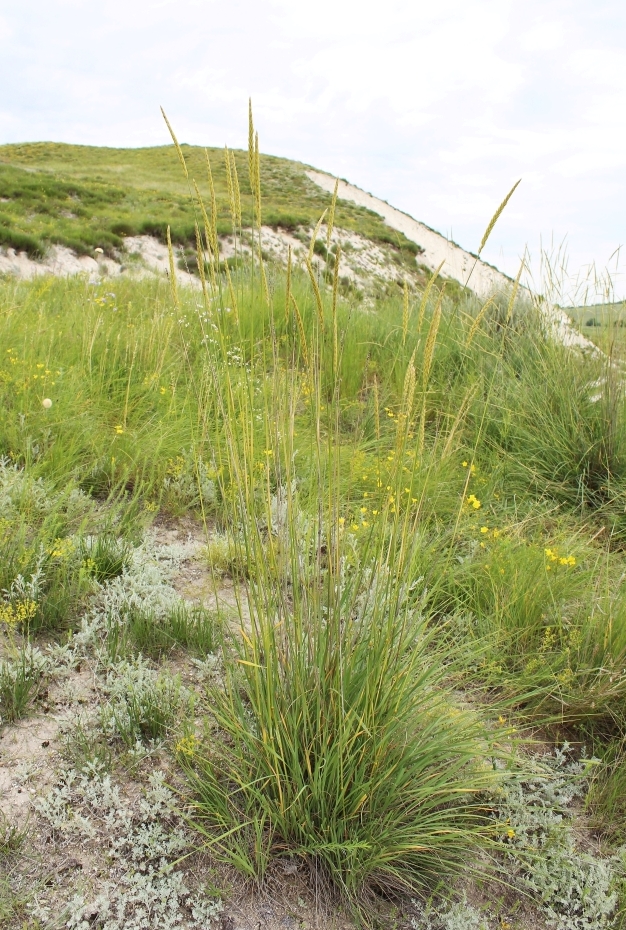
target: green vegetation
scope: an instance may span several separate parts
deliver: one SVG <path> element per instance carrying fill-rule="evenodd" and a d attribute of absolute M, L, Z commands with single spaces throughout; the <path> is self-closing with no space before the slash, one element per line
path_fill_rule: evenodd
<path fill-rule="evenodd" d="M 477 884 L 504 875 L 509 889 L 532 894 L 542 916 L 570 929 L 603 930 L 619 919 L 626 707 L 626 410 L 623 386 L 608 358 L 584 356 L 552 340 L 536 307 L 515 305 L 515 294 L 482 306 L 468 293 L 451 300 L 437 287 L 380 302 L 375 313 L 340 297 L 341 258 L 326 277 L 270 266 L 255 249 L 231 267 L 219 267 L 211 251 L 199 258 L 202 292 L 153 280 L 0 282 L 0 474 L 4 680 L 33 646 L 47 657 L 42 674 L 52 683 L 86 663 L 98 704 L 90 719 L 75 718 L 65 753 L 82 772 L 63 776 L 39 809 L 52 828 L 82 830 L 96 803 L 121 806 L 110 778 L 141 771 L 153 753 L 167 759 L 191 834 L 169 845 L 160 832 L 163 865 L 201 843 L 212 860 L 261 881 L 280 859 L 287 870 L 305 865 L 348 903 L 357 920 L 371 919 L 385 901 L 421 896 L 420 928 L 460 926 L 481 926 L 475 908 L 458 903 L 429 918 L 423 901 L 460 873 Z M 186 602 L 172 580 L 190 553 L 150 542 L 149 524 L 191 516 L 203 526 L 206 591 Z M 585 802 L 605 845 L 596 857 L 582 852 L 574 824 L 576 799 Z M 533 759 L 531 735 L 539 727 L 543 741 L 571 747 Z M 40 698 L 21 678 L 19 714 Z M 92 912 L 83 898 L 73 900 L 70 927 Z M 220 217 L 210 210 L 205 241 L 214 243 Z M 260 216 L 260 191 L 253 172 L 251 215 Z M 264 215 L 285 192 L 278 174 Z M 516 924 L 499 909 L 500 926 Z M 101 183 L 117 164 L 112 154 Z"/>

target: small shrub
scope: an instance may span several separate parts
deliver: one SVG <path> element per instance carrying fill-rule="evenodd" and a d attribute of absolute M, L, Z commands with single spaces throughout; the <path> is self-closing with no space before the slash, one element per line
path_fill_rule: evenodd
<path fill-rule="evenodd" d="M 181 684 L 179 677 L 173 677 L 165 671 L 157 672 L 150 668 L 140 656 L 131 661 L 123 661 L 112 667 L 107 674 L 104 689 L 109 701 L 100 708 L 99 719 L 100 726 L 107 737 L 120 739 L 128 748 L 135 746 L 137 740 L 162 740 L 176 721 L 188 715 L 190 707 L 191 695 Z"/>

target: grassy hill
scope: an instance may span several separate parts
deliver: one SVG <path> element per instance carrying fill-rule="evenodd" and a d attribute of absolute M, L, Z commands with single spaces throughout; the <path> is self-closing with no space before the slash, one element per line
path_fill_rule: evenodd
<path fill-rule="evenodd" d="M 0 244 L 40 255 L 48 243 L 58 243 L 88 255 L 98 246 L 111 253 L 123 245 L 125 235 L 152 234 L 164 240 L 167 225 L 171 225 L 173 242 L 194 244 L 194 213 L 192 200 L 173 145 L 138 149 L 118 149 L 43 142 L 0 146 Z M 332 198 L 306 177 L 304 164 L 262 154 L 260 158 L 264 224 L 289 230 L 314 226 L 324 209 L 329 207 Z M 415 269 L 416 245 L 386 225 L 380 216 L 362 207 L 339 200 L 336 210 L 336 225 L 395 248 L 399 258 Z M 226 174 L 223 149 L 209 148 L 208 152 L 214 181 L 218 212 L 218 233 L 224 235 L 232 232 L 229 216 Z M 241 191 L 244 227 L 252 224 L 252 199 L 250 190 L 247 152 L 234 152 Z M 204 148 L 183 145 L 191 177 L 196 179 L 203 195 L 209 196 Z"/>

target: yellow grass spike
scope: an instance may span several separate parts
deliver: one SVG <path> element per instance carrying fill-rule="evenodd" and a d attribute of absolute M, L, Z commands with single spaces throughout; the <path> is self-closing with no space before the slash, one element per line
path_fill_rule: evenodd
<path fill-rule="evenodd" d="M 182 151 L 172 127 L 164 111 L 163 107 L 161 107 L 161 112 L 165 121 L 173 141 L 185 175 L 185 178 L 188 179 L 188 171 Z"/>
<path fill-rule="evenodd" d="M 477 254 L 479 257 L 498 219 L 508 203 L 515 190 L 521 182 L 521 177 L 513 186 L 499 206 L 490 221 L 484 234 Z"/>
<path fill-rule="evenodd" d="M 322 224 L 327 211 L 326 209 L 325 209 L 319 219 L 314 230 L 314 232 L 310 242 L 308 257 L 309 264 L 312 260 L 314 252 L 314 247 Z"/>

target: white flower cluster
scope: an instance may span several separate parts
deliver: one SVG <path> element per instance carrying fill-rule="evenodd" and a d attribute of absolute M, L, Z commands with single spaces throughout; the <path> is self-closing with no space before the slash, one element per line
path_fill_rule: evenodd
<path fill-rule="evenodd" d="M 189 840 L 174 809 L 172 792 L 166 787 L 163 772 L 154 772 L 149 779 L 149 787 L 138 805 L 131 807 L 112 780 L 93 765 L 89 771 L 64 773 L 62 782 L 37 804 L 39 814 L 47 820 L 55 831 L 77 833 L 89 841 L 105 832 L 108 837 L 109 877 L 95 897 L 89 898 L 83 894 L 76 894 L 67 905 L 64 919 L 67 930 L 151 930 L 156 927 L 165 930 L 192 930 L 209 927 L 222 910 L 221 902 L 188 889 L 182 872 L 176 870 L 172 861 L 189 847 Z M 44 902 L 37 902 L 32 910 L 33 916 L 45 916 L 48 909 Z"/>

